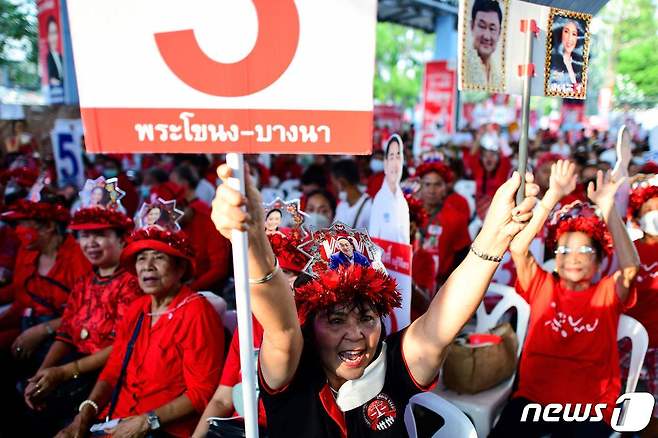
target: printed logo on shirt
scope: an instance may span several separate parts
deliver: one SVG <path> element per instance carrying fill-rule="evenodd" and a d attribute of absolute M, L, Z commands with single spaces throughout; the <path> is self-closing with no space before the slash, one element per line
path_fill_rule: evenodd
<path fill-rule="evenodd" d="M 570 335 L 583 332 L 590 333 L 595 331 L 599 323 L 599 319 L 597 318 L 593 321 L 585 321 L 584 317 L 576 318 L 563 312 L 557 312 L 556 316 L 544 323 L 545 326 L 549 326 L 553 331 L 559 333 L 563 338 L 567 338 Z M 553 308 L 556 308 L 556 303 L 553 302 L 549 305 Z"/>
<path fill-rule="evenodd" d="M 363 410 L 363 414 L 364 420 L 371 430 L 376 431 L 382 431 L 389 428 L 394 424 L 397 414 L 397 409 L 391 398 L 382 392 L 373 399 L 364 405 Z"/>

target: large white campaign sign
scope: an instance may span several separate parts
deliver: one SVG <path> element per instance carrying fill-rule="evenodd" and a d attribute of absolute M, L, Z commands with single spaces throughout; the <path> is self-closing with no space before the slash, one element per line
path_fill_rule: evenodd
<path fill-rule="evenodd" d="M 371 149 L 376 10 L 377 0 L 276 0 L 198 0 L 182 2 L 174 0 L 69 0 L 68 5 L 81 107 L 88 150 L 92 152 L 175 152 L 192 151 L 207 152 L 368 153 Z"/>
<path fill-rule="evenodd" d="M 85 180 L 84 169 L 82 157 L 82 141 L 83 131 L 82 124 L 80 119 L 57 119 L 51 134 L 54 155 L 56 166 L 58 185 L 62 187 L 70 185 L 81 188 Z"/>

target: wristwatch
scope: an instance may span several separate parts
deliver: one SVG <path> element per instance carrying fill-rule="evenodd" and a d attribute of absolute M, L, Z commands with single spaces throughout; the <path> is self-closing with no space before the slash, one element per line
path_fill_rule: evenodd
<path fill-rule="evenodd" d="M 151 411 L 147 413 L 147 422 L 150 430 L 156 430 L 160 428 L 160 420 L 158 416 L 156 415 L 154 411 Z"/>

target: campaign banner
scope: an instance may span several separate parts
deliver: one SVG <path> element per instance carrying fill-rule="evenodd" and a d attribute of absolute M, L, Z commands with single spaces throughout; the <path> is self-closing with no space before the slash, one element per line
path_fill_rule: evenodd
<path fill-rule="evenodd" d="M 446 140 L 448 134 L 454 133 L 455 129 L 456 80 L 456 72 L 448 66 L 447 61 L 432 61 L 425 64 L 422 107 L 423 111 L 420 138 L 421 151 L 431 149 Z"/>
<path fill-rule="evenodd" d="M 523 93 L 524 78 L 530 75 L 530 89 L 532 95 L 586 99 L 589 53 L 591 15 L 567 10 L 554 8 L 516 0 L 460 0 L 459 19 L 459 44 L 458 57 L 460 90 L 476 90 L 519 95 Z M 532 32 L 532 59 L 525 59 L 527 35 L 528 31 Z"/>
<path fill-rule="evenodd" d="M 388 272 L 397 282 L 399 290 L 402 296 L 402 304 L 400 308 L 396 308 L 390 318 L 386 321 L 388 333 L 392 333 L 401 330 L 410 324 L 411 295 L 412 289 L 412 265 L 413 249 L 411 245 L 374 238 L 371 238 L 373 242 L 382 249 L 381 261 Z"/>
<path fill-rule="evenodd" d="M 318 2 L 313 0 L 199 0 L 191 4 L 170 0 L 67 0 L 86 144 L 89 152 L 244 152 L 366 154 L 372 149 L 373 105 L 372 95 L 375 50 L 376 0 Z"/>
<path fill-rule="evenodd" d="M 48 104 L 64 103 L 65 65 L 62 26 L 60 18 L 60 0 L 37 0 L 38 20 L 38 30 L 39 64 L 41 72 L 41 84 L 44 95 Z"/>
<path fill-rule="evenodd" d="M 57 119 L 51 134 L 51 138 L 56 167 L 58 186 L 63 187 L 69 185 L 73 185 L 79 189 L 83 186 L 85 179 L 83 162 L 82 157 L 83 151 L 82 142 L 82 138 L 84 134 L 81 119 Z"/>

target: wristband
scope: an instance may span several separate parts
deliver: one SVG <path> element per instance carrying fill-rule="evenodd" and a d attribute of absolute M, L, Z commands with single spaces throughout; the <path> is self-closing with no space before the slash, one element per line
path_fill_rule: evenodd
<path fill-rule="evenodd" d="M 93 407 L 95 411 L 95 415 L 98 415 L 99 409 L 98 405 L 92 400 L 86 399 L 88 400 L 84 400 L 79 406 L 78 411 L 82 413 L 82 409 L 87 405 L 89 405 Z"/>
<path fill-rule="evenodd" d="M 253 279 L 249 278 L 249 284 L 262 284 L 267 282 L 271 280 L 276 274 L 280 269 L 278 259 L 275 257 L 274 259 L 275 261 L 273 270 L 269 273 L 263 277 L 259 279 Z"/>
<path fill-rule="evenodd" d="M 474 246 L 471 246 L 470 249 L 471 252 L 480 258 L 484 260 L 499 263 L 502 261 L 502 257 L 495 256 L 489 255 L 480 251 L 476 250 Z"/>

